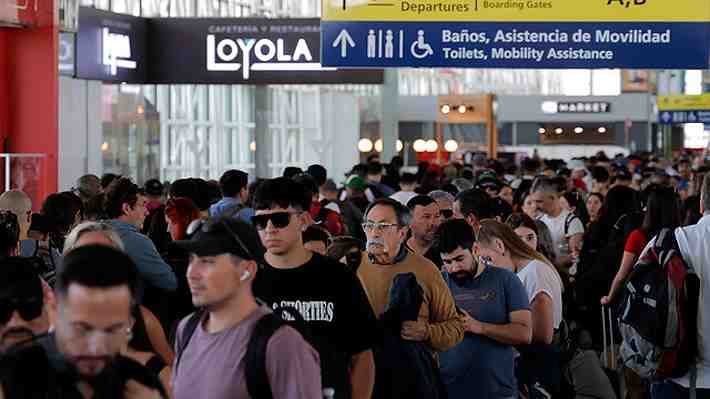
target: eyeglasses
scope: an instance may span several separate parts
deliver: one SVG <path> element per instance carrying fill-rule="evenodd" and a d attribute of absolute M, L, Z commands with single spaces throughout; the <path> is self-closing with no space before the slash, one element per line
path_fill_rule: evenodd
<path fill-rule="evenodd" d="M 361 225 L 364 231 L 368 232 L 368 231 L 372 232 L 373 231 L 382 232 L 386 229 L 388 229 L 394 227 L 399 227 L 399 225 L 398 224 L 388 223 L 384 223 L 366 222 Z"/>
<path fill-rule="evenodd" d="M 259 230 L 265 230 L 267 226 L 270 220 L 274 227 L 279 229 L 287 227 L 290 223 L 292 214 L 293 215 L 298 213 L 292 212 L 274 212 L 274 213 L 258 215 L 252 216 L 251 220 L 253 225 Z"/>
<path fill-rule="evenodd" d="M 449 219 L 454 216 L 452 215 L 454 214 L 453 210 L 449 209 L 444 209 L 440 211 L 440 212 L 444 219 Z"/>
<path fill-rule="evenodd" d="M 255 260 L 255 257 L 245 244 L 228 224 L 222 220 L 210 221 L 206 221 L 202 219 L 198 219 L 188 226 L 187 233 L 190 236 L 199 230 L 205 233 L 210 233 L 214 232 L 215 228 L 219 227 L 224 229 L 238 245 L 245 256 L 249 258 L 248 260 Z"/>
<path fill-rule="evenodd" d="M 34 297 L 36 298 L 24 298 L 20 299 L 16 298 L 0 300 L 0 324 L 7 324 L 10 320 L 14 312 L 17 311 L 23 320 L 30 321 L 36 319 L 42 314 L 43 306 L 43 302 L 42 298 Z"/>

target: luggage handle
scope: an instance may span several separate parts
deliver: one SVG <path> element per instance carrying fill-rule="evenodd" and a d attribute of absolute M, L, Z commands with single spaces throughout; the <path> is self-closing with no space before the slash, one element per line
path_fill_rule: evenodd
<path fill-rule="evenodd" d="M 603 361 L 605 365 L 612 370 L 616 370 L 616 360 L 613 327 L 613 322 L 612 311 L 604 305 L 601 306 L 603 333 Z M 608 324 L 609 328 L 607 330 L 607 317 L 608 319 Z M 607 344 L 609 341 L 610 347 Z M 606 339 L 608 335 L 609 340 Z"/>

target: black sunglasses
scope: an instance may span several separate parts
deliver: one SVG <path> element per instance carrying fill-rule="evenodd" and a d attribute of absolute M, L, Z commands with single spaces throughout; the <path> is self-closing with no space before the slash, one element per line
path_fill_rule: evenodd
<path fill-rule="evenodd" d="M 204 233 L 212 233 L 216 228 L 220 228 L 226 231 L 238 245 L 246 257 L 247 256 L 250 260 L 255 260 L 255 257 L 245 244 L 227 223 L 221 220 L 211 221 L 206 221 L 203 219 L 198 219 L 188 226 L 187 233 L 190 237 L 199 230 Z"/>
<path fill-rule="evenodd" d="M 450 219 L 453 215 L 454 214 L 453 210 L 449 209 L 445 209 L 440 211 L 441 215 L 446 219 Z"/>
<path fill-rule="evenodd" d="M 42 314 L 43 306 L 43 302 L 42 298 L 24 298 L 20 299 L 14 298 L 7 298 L 0 301 L 0 324 L 5 324 L 9 322 L 14 312 L 17 311 L 23 320 L 30 321 L 36 319 Z"/>
<path fill-rule="evenodd" d="M 252 224 L 259 230 L 265 230 L 270 220 L 275 228 L 283 228 L 287 227 L 290 223 L 291 217 L 294 213 L 288 212 L 275 212 L 275 213 L 256 215 L 251 217 Z"/>

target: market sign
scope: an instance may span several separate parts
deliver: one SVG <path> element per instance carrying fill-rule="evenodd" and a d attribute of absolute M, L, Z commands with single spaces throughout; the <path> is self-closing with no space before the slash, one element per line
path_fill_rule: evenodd
<path fill-rule="evenodd" d="M 553 101 L 544 101 L 541 107 L 543 113 L 550 114 L 560 114 L 603 113 L 611 113 L 611 103 L 607 102 L 591 101 L 561 102 Z"/>
<path fill-rule="evenodd" d="M 653 0 L 527 0 L 322 0 L 322 32 L 323 64 L 329 66 L 374 67 L 464 67 L 487 68 L 575 68 L 706 69 L 710 55 L 710 3 L 706 0 L 679 0 L 670 2 Z"/>

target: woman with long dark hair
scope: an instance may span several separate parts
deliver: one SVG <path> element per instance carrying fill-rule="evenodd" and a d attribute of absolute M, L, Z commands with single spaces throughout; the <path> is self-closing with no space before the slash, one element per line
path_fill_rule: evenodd
<path fill-rule="evenodd" d="M 676 229 L 681 223 L 681 219 L 679 203 L 679 199 L 675 192 L 670 187 L 658 187 L 653 189 L 648 198 L 645 214 L 642 226 L 631 233 L 627 239 L 621 263 L 607 296 L 601 298 L 601 303 L 605 305 L 613 302 L 620 289 L 649 241 L 665 228 Z"/>
<path fill-rule="evenodd" d="M 513 229 L 516 234 L 527 244 L 532 248 L 547 258 L 550 262 L 554 264 L 556 260 L 553 244 L 550 232 L 546 225 L 542 222 L 534 220 L 523 212 L 514 213 L 506 220 L 506 224 Z"/>

